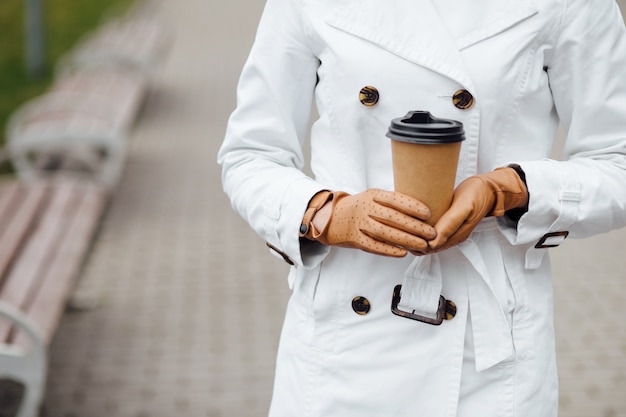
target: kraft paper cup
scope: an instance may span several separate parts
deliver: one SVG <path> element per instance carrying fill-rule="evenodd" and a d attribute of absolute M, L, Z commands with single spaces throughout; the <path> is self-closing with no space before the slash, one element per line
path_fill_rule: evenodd
<path fill-rule="evenodd" d="M 450 206 L 453 194 L 461 143 L 465 139 L 462 123 L 454 120 L 434 118 L 428 111 L 412 111 L 403 117 L 392 120 L 387 135 L 391 140 L 393 164 L 394 184 L 395 191 L 411 196 L 421 201 L 429 207 L 431 215 L 427 222 L 433 225 Z"/>

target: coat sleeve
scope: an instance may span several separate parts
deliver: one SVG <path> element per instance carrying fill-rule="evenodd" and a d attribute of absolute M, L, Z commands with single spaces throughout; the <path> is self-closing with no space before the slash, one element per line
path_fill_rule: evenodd
<path fill-rule="evenodd" d="M 622 16 L 614 0 L 567 0 L 564 9 L 554 48 L 549 52 L 547 70 L 556 110 L 567 133 L 564 161 L 544 160 L 519 163 L 525 172 L 530 195 L 529 210 L 520 220 L 516 229 L 509 229 L 506 234 L 513 244 L 527 244 L 538 240 L 547 233 L 567 231 L 570 237 L 580 238 L 609 231 L 626 225 L 626 38 Z"/>
<path fill-rule="evenodd" d="M 313 263 L 326 252 L 323 246 L 312 242 L 301 243 L 298 233 L 303 214 L 311 197 L 325 187 L 303 174 L 304 159 L 302 146 L 306 137 L 319 61 L 312 52 L 307 42 L 297 0 L 268 0 L 258 27 L 255 41 L 241 75 L 237 91 L 237 106 L 229 120 L 224 141 L 218 153 L 218 162 L 222 167 L 222 184 L 234 208 L 261 237 L 296 264 Z M 301 249 L 306 246 L 308 255 L 304 261 Z"/>

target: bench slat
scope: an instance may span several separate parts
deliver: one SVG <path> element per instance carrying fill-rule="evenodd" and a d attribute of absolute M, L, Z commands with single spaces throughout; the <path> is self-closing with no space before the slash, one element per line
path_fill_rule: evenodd
<path fill-rule="evenodd" d="M 0 236 L 2 235 L 4 230 L 11 222 L 11 218 L 13 210 L 14 202 L 16 198 L 16 194 L 18 191 L 18 187 L 15 181 L 11 181 L 9 182 L 2 182 L 0 185 Z"/>
<path fill-rule="evenodd" d="M 4 277 L 18 253 L 25 240 L 36 225 L 36 221 L 37 217 L 35 213 L 40 210 L 45 202 L 46 191 L 45 187 L 41 186 L 24 187 L 17 184 L 13 184 L 8 186 L 3 186 L 0 192 L 0 217 L 3 223 L 0 227 L 0 272 L 0 286 L 4 281 Z"/>
<path fill-rule="evenodd" d="M 49 206 L 45 208 L 44 214 L 9 273 L 0 293 L 0 297 L 6 302 L 21 310 L 27 305 L 29 298 L 41 283 L 42 272 L 47 269 L 58 247 L 60 233 L 64 230 L 65 226 L 64 214 L 66 205 L 71 203 L 72 193 L 70 187 L 58 187 L 52 193 L 52 189 L 48 190 Z M 5 322 L 0 322 L 0 340 L 6 340 L 11 332 L 11 326 Z"/>
<path fill-rule="evenodd" d="M 13 217 L 17 211 L 16 206 L 18 206 L 21 199 L 21 195 L 20 190 L 16 182 L 3 182 L 0 188 L 0 271 L 5 270 L 8 266 L 3 264 L 7 262 L 7 259 L 3 263 L 1 259 L 12 257 L 15 250 L 14 245 L 9 245 L 3 238 L 5 231 L 9 229 L 13 221 Z M 0 272 L 0 283 L 4 274 Z"/>
<path fill-rule="evenodd" d="M 63 313 L 66 302 L 82 266 L 82 262 L 90 246 L 92 236 L 99 222 L 100 217 L 105 205 L 105 195 L 103 191 L 94 187 L 77 187 L 73 190 L 74 196 L 71 206 L 67 206 L 65 215 L 69 220 L 60 243 L 59 249 L 53 261 L 44 272 L 41 286 L 34 297 L 26 308 L 27 315 L 41 328 L 44 341 L 49 344 L 60 319 Z M 25 344 L 25 335 L 16 335 L 15 344 Z"/>

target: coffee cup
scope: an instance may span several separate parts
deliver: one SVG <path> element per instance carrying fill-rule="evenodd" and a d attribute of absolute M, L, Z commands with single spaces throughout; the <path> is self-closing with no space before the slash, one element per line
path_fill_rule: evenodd
<path fill-rule="evenodd" d="M 465 138 L 462 123 L 455 120 L 436 118 L 427 111 L 410 111 L 403 117 L 397 118 L 392 120 L 386 135 L 391 139 L 394 182 L 395 191 L 411 196 L 421 201 L 428 206 L 431 212 L 431 217 L 426 221 L 433 226 L 441 216 L 450 206 L 453 194 L 461 143 Z"/>

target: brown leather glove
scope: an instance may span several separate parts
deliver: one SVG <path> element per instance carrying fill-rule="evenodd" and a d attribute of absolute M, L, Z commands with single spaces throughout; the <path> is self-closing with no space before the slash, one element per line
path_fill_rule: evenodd
<path fill-rule="evenodd" d="M 435 238 L 435 228 L 422 221 L 429 218 L 430 212 L 426 205 L 415 199 L 400 193 L 376 189 L 371 189 L 353 196 L 343 192 L 334 192 L 332 200 L 326 204 L 331 206 L 329 219 L 321 230 L 317 230 L 312 222 L 305 237 L 329 245 L 361 249 L 368 252 L 383 255 L 397 257 L 403 257 L 410 251 L 420 252 L 427 249 L 427 240 Z"/>
<path fill-rule="evenodd" d="M 444 213 L 435 226 L 437 233 L 437 237 L 429 242 L 429 248 L 434 252 L 449 248 L 466 240 L 476 226 L 484 217 L 493 216 L 502 216 L 509 210 L 527 205 L 528 199 L 528 189 L 516 171 L 511 168 L 499 168 L 489 173 L 477 175 L 467 178 L 456 188 L 450 208 Z"/>

